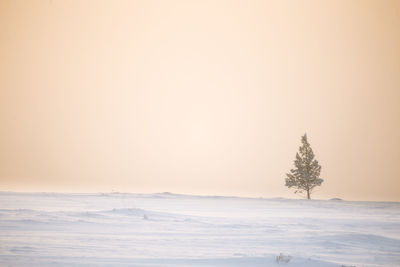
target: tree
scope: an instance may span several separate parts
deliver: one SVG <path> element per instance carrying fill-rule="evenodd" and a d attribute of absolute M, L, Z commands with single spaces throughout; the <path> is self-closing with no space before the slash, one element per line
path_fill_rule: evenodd
<path fill-rule="evenodd" d="M 308 135 L 304 134 L 301 139 L 302 145 L 299 149 L 299 152 L 296 153 L 296 158 L 294 164 L 296 168 L 290 170 L 290 173 L 287 173 L 286 182 L 286 186 L 290 188 L 296 188 L 295 193 L 300 193 L 307 192 L 307 199 L 310 199 L 311 192 L 316 186 L 320 186 L 324 179 L 319 178 L 321 170 L 321 166 L 319 165 L 318 161 L 314 159 L 314 153 L 307 140 L 307 136 Z"/>

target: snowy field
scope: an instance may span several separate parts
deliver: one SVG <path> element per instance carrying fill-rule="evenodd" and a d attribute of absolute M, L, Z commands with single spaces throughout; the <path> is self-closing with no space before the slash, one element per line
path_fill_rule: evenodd
<path fill-rule="evenodd" d="M 265 266 L 392 266 L 400 266 L 400 202 L 364 202 L 275 199 L 260 199 L 225 197 L 205 197 L 169 194 L 169 193 L 144 195 L 115 193 L 103 194 L 15 193 L 0 192 L 0 266 L 174 266 Z M 281 252 L 284 258 L 277 263 L 276 258 Z"/>

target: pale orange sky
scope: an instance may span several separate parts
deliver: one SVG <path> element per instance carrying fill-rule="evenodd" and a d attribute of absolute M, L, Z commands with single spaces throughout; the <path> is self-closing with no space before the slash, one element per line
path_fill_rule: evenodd
<path fill-rule="evenodd" d="M 311 197 L 326 199 L 336 197 L 353 200 L 400 200 L 400 1 L 170 1 L 78 1 L 64 0 L 22 1 L 0 0 L 0 190 L 90 192 L 104 191 L 141 192 L 163 192 L 274 197 L 297 197 L 284 184 L 285 175 L 291 167 L 300 143 L 300 136 L 307 132 L 312 147 L 322 167 L 321 177 L 326 180 Z"/>

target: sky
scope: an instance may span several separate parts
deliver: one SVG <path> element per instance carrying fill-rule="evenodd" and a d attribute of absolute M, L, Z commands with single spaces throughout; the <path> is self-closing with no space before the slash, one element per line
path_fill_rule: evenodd
<path fill-rule="evenodd" d="M 292 168 L 301 137 L 305 132 L 322 169 L 323 185 L 315 189 L 312 198 L 327 199 L 335 197 L 351 200 L 371 200 L 400 201 L 400 1 L 376 0 L 328 1 L 232 1 L 190 1 L 184 0 L 150 1 L 0 0 L 0 191 L 108 192 L 135 192 L 140 193 L 169 192 L 206 195 L 228 195 L 258 197 L 299 197 L 285 186 L 285 174 Z"/>

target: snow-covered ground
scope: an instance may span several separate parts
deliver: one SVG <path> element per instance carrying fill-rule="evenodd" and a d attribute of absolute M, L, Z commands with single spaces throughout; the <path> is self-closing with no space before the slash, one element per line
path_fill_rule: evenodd
<path fill-rule="evenodd" d="M 114 266 L 118 265 L 133 266 L 265 266 L 400 266 L 400 202 L 365 202 L 277 199 L 260 199 L 225 197 L 206 197 L 169 194 L 123 194 L 119 193 L 93 194 L 22 193 L 0 192 L 0 266 L 44 266 L 61 265 Z M 290 261 L 277 263 L 276 258 L 281 252 L 284 259 L 290 254 Z"/>

